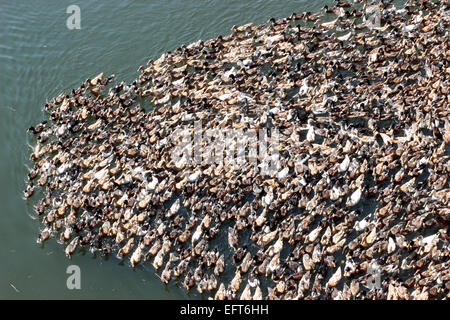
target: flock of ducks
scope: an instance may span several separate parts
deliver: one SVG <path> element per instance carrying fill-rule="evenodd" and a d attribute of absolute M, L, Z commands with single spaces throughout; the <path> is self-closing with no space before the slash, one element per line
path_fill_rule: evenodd
<path fill-rule="evenodd" d="M 441 1 L 412 0 L 399 9 L 386 0 L 377 4 L 337 2 L 336 6 L 317 13 L 295 13 L 284 19 L 271 19 L 265 24 L 233 27 L 230 35 L 182 46 L 139 68 L 139 77 L 131 83 L 112 84 L 114 76 L 89 78 L 79 87 L 52 99 L 44 107 L 49 119 L 29 129 L 38 138 L 29 158 L 35 163 L 29 172 L 25 197 L 31 197 L 39 188 L 40 198 L 35 207 L 43 225 L 38 242 L 54 237 L 66 245 L 65 253 L 70 256 L 80 247 L 126 259 L 132 267 L 149 261 L 165 284 L 174 280 L 178 285 L 216 299 L 445 299 L 450 297 L 449 202 L 450 143 L 449 104 L 449 4 Z M 203 128 L 277 128 L 279 132 L 279 172 L 267 177 L 248 163 L 236 168 L 226 162 L 217 164 L 174 163 L 170 153 L 177 143 L 169 138 L 177 127 L 193 129 L 195 121 L 201 121 Z M 366 14 L 374 10 L 381 13 L 380 25 L 370 27 Z"/>

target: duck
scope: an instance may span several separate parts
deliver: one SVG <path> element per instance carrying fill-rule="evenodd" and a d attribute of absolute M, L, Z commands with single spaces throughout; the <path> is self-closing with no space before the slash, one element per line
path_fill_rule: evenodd
<path fill-rule="evenodd" d="M 327 287 L 331 288 L 336 286 L 340 281 L 342 277 L 342 274 L 341 269 L 339 266 L 328 281 L 326 285 Z"/>
<path fill-rule="evenodd" d="M 191 259 L 191 257 L 187 257 L 186 259 L 181 260 L 177 266 L 174 270 L 173 272 L 174 276 L 179 277 L 180 277 L 183 275 L 187 268 Z"/>
<path fill-rule="evenodd" d="M 231 281 L 230 284 L 231 289 L 233 293 L 235 293 L 239 291 L 240 285 L 242 281 L 241 273 L 238 269 L 235 273 L 235 275 Z"/>
<path fill-rule="evenodd" d="M 132 267 L 134 267 L 140 262 L 142 254 L 143 244 L 139 244 L 136 249 L 133 253 L 130 258 L 130 263 Z"/>
<path fill-rule="evenodd" d="M 225 285 L 222 282 L 219 286 L 219 288 L 216 293 L 214 299 L 217 300 L 225 300 L 227 294 L 226 291 Z"/>
<path fill-rule="evenodd" d="M 209 277 L 207 290 L 211 292 L 217 289 L 217 280 L 214 275 L 215 274 L 211 274 Z"/>
<path fill-rule="evenodd" d="M 205 278 L 200 280 L 197 283 L 197 291 L 201 294 L 207 291 L 208 287 L 208 280 Z"/>
<path fill-rule="evenodd" d="M 72 240 L 66 248 L 65 251 L 66 256 L 70 258 L 72 258 L 71 257 L 75 251 L 79 241 L 79 236 L 78 236 L 73 239 Z M 43 234 L 45 235 L 41 238 L 43 239 L 48 234 Z"/>
<path fill-rule="evenodd" d="M 247 273 L 253 261 L 251 254 L 247 250 L 247 252 L 240 265 L 240 270 L 243 274 Z"/>
<path fill-rule="evenodd" d="M 194 276 L 194 279 L 197 283 L 201 281 L 203 279 L 204 271 L 203 272 L 205 265 L 202 261 L 194 271 L 193 278 Z"/>
<path fill-rule="evenodd" d="M 280 260 L 280 254 L 278 253 L 274 255 L 270 261 L 267 267 L 266 273 L 266 277 L 269 274 L 273 275 L 276 269 L 279 268 Z"/>
<path fill-rule="evenodd" d="M 242 293 L 240 297 L 240 300 L 252 300 L 253 298 L 253 296 L 251 292 L 251 288 L 249 284 L 247 284 Z"/>
<path fill-rule="evenodd" d="M 232 258 L 232 261 L 236 264 L 237 264 L 242 261 L 245 256 L 247 249 L 245 244 L 244 246 L 237 249 L 234 254 Z"/>
<path fill-rule="evenodd" d="M 161 279 L 163 283 L 168 284 L 170 282 L 172 273 L 171 266 L 171 261 L 168 261 L 164 269 L 161 274 Z"/>
<path fill-rule="evenodd" d="M 224 254 L 221 254 L 218 259 L 216 264 L 214 268 L 214 274 L 217 276 L 224 272 L 225 262 Z"/>
<path fill-rule="evenodd" d="M 160 268 L 163 264 L 164 257 L 166 254 L 169 248 L 168 249 L 167 241 L 165 241 L 161 247 L 161 249 L 159 250 L 154 258 L 152 265 L 156 270 Z"/>
<path fill-rule="evenodd" d="M 315 140 L 315 130 L 314 128 L 312 119 L 309 119 L 307 125 L 307 133 L 306 137 L 307 141 L 312 142 L 316 141 Z"/>
<path fill-rule="evenodd" d="M 26 188 L 24 192 L 24 196 L 25 198 L 29 198 L 33 196 L 35 189 L 35 187 L 33 183 L 30 183 Z"/>
<path fill-rule="evenodd" d="M 189 291 L 191 288 L 195 286 L 195 282 L 193 278 L 192 271 L 190 270 L 189 269 L 183 281 L 183 285 L 185 289 Z"/>
<path fill-rule="evenodd" d="M 263 298 L 262 291 L 259 286 L 260 285 L 256 286 L 253 297 L 252 296 L 252 300 L 262 300 Z"/>
<path fill-rule="evenodd" d="M 350 207 L 352 207 L 358 204 L 360 201 L 362 193 L 362 188 L 360 187 L 352 193 L 349 199 L 347 199 L 346 205 Z"/>
<path fill-rule="evenodd" d="M 229 227 L 228 230 L 228 245 L 235 251 L 236 251 L 236 247 L 238 243 L 238 236 L 237 232 L 233 227 Z"/>

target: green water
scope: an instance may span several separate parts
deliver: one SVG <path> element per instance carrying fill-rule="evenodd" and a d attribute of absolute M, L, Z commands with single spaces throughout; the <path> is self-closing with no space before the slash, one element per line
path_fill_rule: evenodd
<path fill-rule="evenodd" d="M 22 194 L 27 173 L 29 146 L 32 140 L 25 130 L 43 119 L 42 107 L 46 101 L 63 91 L 77 86 L 85 79 L 103 72 L 107 75 L 115 73 L 116 79 L 130 81 L 138 76 L 137 69 L 150 58 L 156 59 L 163 53 L 180 45 L 229 33 L 231 26 L 249 22 L 262 23 L 273 17 L 289 16 L 293 12 L 316 11 L 326 4 L 330 5 L 333 0 L 269 1 L 265 0 L 239 1 L 212 0 L 208 1 L 172 0 L 156 1 L 71 1 L 51 0 L 39 1 L 0 1 L 0 298 L 68 299 L 73 298 L 170 299 L 203 298 L 195 292 L 187 293 L 175 283 L 165 286 L 155 275 L 151 266 L 140 266 L 133 270 L 113 256 L 108 259 L 95 257 L 89 252 L 76 254 L 71 260 L 65 257 L 62 246 L 53 239 L 41 246 L 35 243 L 41 223 L 33 217 L 33 200 L 24 202 Z M 81 30 L 69 30 L 66 26 L 66 8 L 73 3 L 81 8 Z M 71 263 L 81 267 L 81 290 L 68 290 L 66 284 L 67 276 L 66 269 Z"/>

